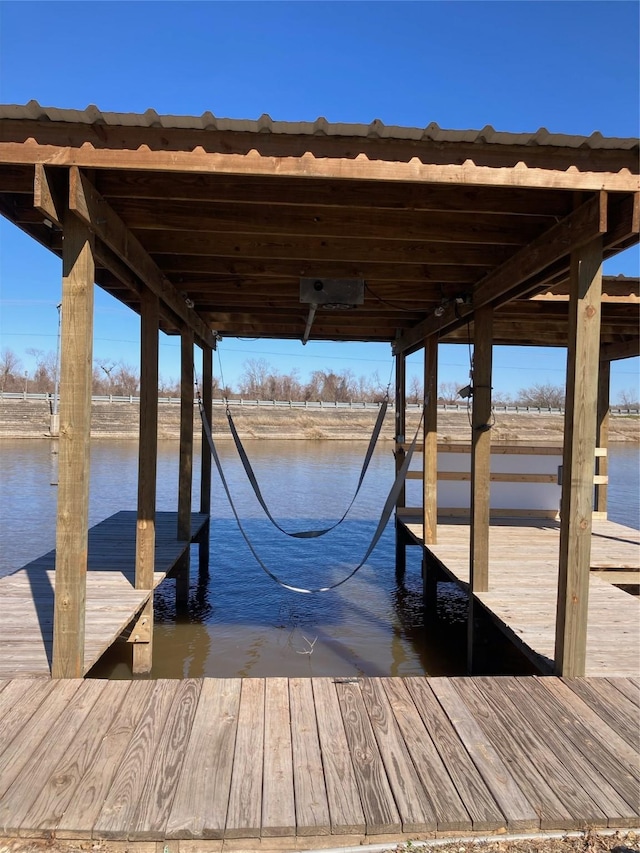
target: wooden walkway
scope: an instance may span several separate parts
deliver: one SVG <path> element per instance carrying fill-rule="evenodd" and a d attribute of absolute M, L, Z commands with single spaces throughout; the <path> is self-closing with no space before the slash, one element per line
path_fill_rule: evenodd
<path fill-rule="evenodd" d="M 119 636 L 148 600 L 149 591 L 134 589 L 136 513 L 122 511 L 91 528 L 89 535 L 89 543 L 86 600 L 85 673 Z M 10 575 L 0 579 L 1 616 L 0 621 L 0 678 L 30 677 L 50 674 L 52 649 L 55 576 L 55 549 Z M 154 586 L 158 585 L 174 567 L 189 546 L 188 542 L 176 540 L 177 513 L 157 513 L 156 524 L 156 559 Z M 192 514 L 192 538 L 196 537 L 207 519 L 206 515 Z"/>
<path fill-rule="evenodd" d="M 377 840 L 426 838 L 447 832 L 458 834 L 639 826 L 640 790 L 638 727 L 640 688 L 636 679 L 565 680 L 529 677 L 429 679 L 417 678 L 301 679 L 297 678 L 128 681 L 17 679 L 0 683 L 0 836 L 147 841 L 210 839 L 196 849 L 297 849 L 301 846 L 336 846 Z"/>
<path fill-rule="evenodd" d="M 553 521 L 521 520 L 492 521 L 490 530 L 489 591 L 475 594 L 495 623 L 529 658 L 543 672 L 552 672 L 554 656 L 559 544 L 559 524 Z M 594 520 L 593 527 L 589 597 L 586 676 L 640 676 L 640 600 L 603 579 L 610 573 L 619 581 L 624 569 L 631 584 L 638 583 L 637 572 L 640 567 L 640 531 L 608 521 Z M 469 583 L 469 525 L 462 523 L 438 523 L 438 544 L 426 546 L 426 550 L 435 556 L 446 574 L 465 589 Z M 402 523 L 414 542 L 423 545 L 423 525 L 406 516 Z"/>

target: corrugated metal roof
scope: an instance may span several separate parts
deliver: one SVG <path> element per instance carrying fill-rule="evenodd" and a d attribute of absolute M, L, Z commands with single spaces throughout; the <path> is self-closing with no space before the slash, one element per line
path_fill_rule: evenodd
<path fill-rule="evenodd" d="M 387 126 L 377 119 L 368 124 L 331 123 L 321 116 L 313 122 L 274 122 L 266 113 L 256 120 L 218 118 L 209 111 L 197 116 L 160 115 L 151 108 L 143 113 L 125 113 L 103 112 L 92 104 L 84 110 L 73 110 L 42 106 L 34 99 L 25 105 L 0 105 L 0 119 L 45 121 L 132 127 L 158 127 L 169 129 L 223 131 L 233 132 L 339 136 L 407 140 L 441 143 L 491 144 L 517 146 L 550 146 L 567 148 L 614 149 L 630 150 L 639 145 L 638 138 L 605 137 L 597 131 L 587 137 L 583 136 L 551 133 L 543 127 L 532 133 L 514 133 L 497 131 L 489 125 L 479 130 L 444 130 L 434 122 L 423 128 Z"/>

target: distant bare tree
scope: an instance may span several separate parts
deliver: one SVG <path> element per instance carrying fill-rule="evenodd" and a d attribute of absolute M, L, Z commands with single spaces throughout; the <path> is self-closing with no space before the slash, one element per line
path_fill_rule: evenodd
<path fill-rule="evenodd" d="M 558 408 L 564 406 L 565 400 L 565 391 L 563 386 L 554 385 L 549 383 L 541 383 L 532 385 L 528 388 L 520 389 L 515 402 L 520 405 L 525 405 L 542 408 Z"/>
<path fill-rule="evenodd" d="M 36 365 L 29 382 L 32 392 L 41 393 L 53 392 L 55 383 L 56 365 L 56 355 L 54 351 L 45 352 L 39 349 L 33 348 L 27 348 L 26 353 L 35 359 Z"/>
<path fill-rule="evenodd" d="M 263 359 L 249 359 L 243 365 L 244 371 L 240 378 L 240 393 L 243 397 L 247 397 L 253 399 L 269 399 L 262 395 L 266 393 L 266 387 L 270 369 L 268 363 Z"/>
<path fill-rule="evenodd" d="M 452 404 L 462 402 L 458 392 L 465 384 L 464 382 L 457 383 L 455 382 L 444 382 L 439 384 L 438 393 L 438 402 L 444 404 Z"/>
<path fill-rule="evenodd" d="M 619 405 L 622 407 L 631 408 L 640 408 L 640 402 L 638 399 L 638 390 L 626 389 L 619 392 L 617 400 Z"/>
<path fill-rule="evenodd" d="M 134 396 L 138 394 L 140 381 L 138 372 L 133 366 L 120 362 L 116 367 L 113 377 L 113 389 L 111 393 L 121 396 Z"/>
<path fill-rule="evenodd" d="M 14 391 L 19 390 L 21 379 L 22 365 L 20 360 L 16 354 L 8 348 L 4 348 L 0 354 L 0 390 L 5 391 Z"/>
<path fill-rule="evenodd" d="M 419 379 L 416 375 L 412 375 L 407 396 L 407 402 L 415 404 L 422 403 L 424 396 L 423 386 Z"/>

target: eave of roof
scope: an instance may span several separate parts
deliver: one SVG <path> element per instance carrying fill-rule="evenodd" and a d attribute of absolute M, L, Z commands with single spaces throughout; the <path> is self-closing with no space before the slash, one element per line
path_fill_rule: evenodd
<path fill-rule="evenodd" d="M 332 123 L 321 117 L 312 122 L 291 122 L 273 121 L 266 113 L 256 120 L 220 118 L 208 111 L 199 116 L 183 116 L 161 115 L 151 108 L 142 113 L 124 113 L 104 112 L 92 104 L 82 111 L 43 106 L 33 99 L 24 105 L 0 105 L 0 120 L 22 120 L 130 127 L 153 127 L 166 129 L 248 133 L 269 133 L 273 134 L 373 138 L 420 141 L 440 144 L 455 143 L 519 146 L 543 146 L 572 148 L 632 150 L 640 146 L 638 138 L 605 137 L 598 130 L 588 136 L 551 133 L 545 128 L 540 128 L 534 132 L 520 133 L 497 131 L 489 125 L 479 130 L 449 130 L 440 128 L 435 122 L 423 128 L 417 128 L 388 125 L 377 119 L 368 124 Z"/>

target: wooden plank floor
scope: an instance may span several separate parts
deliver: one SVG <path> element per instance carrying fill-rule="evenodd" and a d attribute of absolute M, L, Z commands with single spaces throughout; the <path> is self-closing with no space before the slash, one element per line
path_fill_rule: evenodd
<path fill-rule="evenodd" d="M 335 846 L 379 840 L 428 838 L 445 833 L 460 834 L 639 826 L 640 760 L 637 719 L 640 708 L 640 687 L 629 679 L 591 679 L 567 681 L 551 677 L 415 678 L 301 678 L 128 681 L 16 679 L 0 683 L 0 837 L 163 841 L 208 840 L 201 848 L 294 849 L 300 846 Z"/>
<path fill-rule="evenodd" d="M 123 511 L 112 516 L 90 529 L 89 537 L 86 606 L 85 673 L 117 638 L 140 610 L 148 598 L 148 591 L 134 589 L 136 513 Z M 2 602 L 2 615 L 0 619 L 0 678 L 29 677 L 50 674 L 53 633 L 53 615 L 55 580 L 55 549 L 10 575 L 0 579 L 0 598 Z M 154 587 L 165 578 L 188 547 L 188 543 L 176 540 L 177 513 L 157 513 Z M 208 518 L 204 514 L 192 514 L 192 537 L 196 536 Z"/>
<path fill-rule="evenodd" d="M 490 523 L 489 591 L 475 594 L 499 628 L 517 644 L 542 672 L 552 672 L 554 656 L 559 544 L 559 524 L 552 521 L 506 521 Z M 594 571 L 590 577 L 586 669 L 586 676 L 636 676 L 640 674 L 640 600 L 603 579 L 600 573 Z M 591 565 L 593 570 L 623 569 L 629 572 L 632 584 L 640 564 L 640 531 L 608 521 L 593 520 Z M 438 543 L 427 548 L 439 561 L 448 575 L 466 589 L 469 582 L 469 525 L 461 523 L 438 523 Z M 401 522 L 416 543 L 423 544 L 423 525 L 406 516 Z"/>

